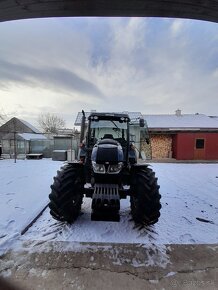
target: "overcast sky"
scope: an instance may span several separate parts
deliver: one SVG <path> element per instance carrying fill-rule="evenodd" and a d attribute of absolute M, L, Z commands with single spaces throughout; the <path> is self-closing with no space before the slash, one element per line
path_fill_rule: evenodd
<path fill-rule="evenodd" d="M 16 116 L 37 125 L 37 119 L 40 113 L 47 112 L 53 113 L 64 118 L 68 127 L 73 127 L 77 112 L 83 109 L 87 111 L 95 109 L 99 111 L 140 111 L 145 114 L 173 114 L 178 107 L 185 113 L 204 113 L 210 115 L 218 115 L 218 24 L 208 22 L 188 20 L 155 18 L 52 18 L 48 19 L 22 20 L 0 23 L 0 109 L 11 116 Z"/>

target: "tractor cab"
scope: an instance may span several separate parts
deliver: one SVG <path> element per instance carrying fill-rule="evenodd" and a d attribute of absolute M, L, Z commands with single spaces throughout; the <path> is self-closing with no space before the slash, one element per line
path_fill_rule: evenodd
<path fill-rule="evenodd" d="M 89 121 L 88 138 L 87 143 L 90 147 L 103 140 L 107 139 L 119 142 L 122 147 L 124 147 L 128 144 L 129 128 L 129 122 L 130 120 L 127 114 L 107 114 L 93 113 L 88 117 Z"/>
<path fill-rule="evenodd" d="M 88 128 L 88 132 L 86 140 L 87 148 L 91 148 L 89 149 L 92 150 L 92 159 L 97 157 L 96 155 L 104 155 L 105 162 L 108 157 L 108 162 L 126 162 L 128 158 L 128 154 L 129 150 L 128 146 L 129 142 L 129 119 L 128 115 L 124 114 L 109 114 L 93 113 L 88 117 L 89 123 Z"/>

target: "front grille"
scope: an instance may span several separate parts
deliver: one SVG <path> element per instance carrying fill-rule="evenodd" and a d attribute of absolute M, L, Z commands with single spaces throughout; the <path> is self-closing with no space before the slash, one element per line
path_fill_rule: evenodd
<path fill-rule="evenodd" d="M 120 208 L 120 202 L 119 189 L 117 184 L 95 184 L 94 188 L 94 192 L 92 198 L 92 208 L 93 210 L 105 208 L 116 210 L 119 210 Z"/>

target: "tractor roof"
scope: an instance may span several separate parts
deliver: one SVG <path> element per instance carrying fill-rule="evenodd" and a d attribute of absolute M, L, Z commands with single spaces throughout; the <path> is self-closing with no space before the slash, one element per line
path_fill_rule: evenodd
<path fill-rule="evenodd" d="M 113 119 L 114 120 L 122 118 L 127 118 L 129 122 L 130 120 L 129 115 L 125 113 L 106 113 L 92 112 L 89 116 L 88 118 L 90 121 L 91 117 L 97 116 L 100 119 L 105 120 L 109 120 Z"/>
<path fill-rule="evenodd" d="M 99 115 L 104 116 L 107 114 L 114 116 L 118 116 L 118 119 L 122 117 L 126 117 L 130 119 L 131 123 L 139 124 L 138 123 L 139 119 L 142 118 L 142 114 L 139 112 L 126 112 L 128 111 L 120 112 L 101 112 L 101 113 L 94 111 L 90 111 L 92 112 L 85 112 L 86 119 L 86 123 L 90 115 L 95 116 Z M 76 126 L 80 126 L 82 121 L 82 116 L 83 116 L 82 112 L 78 112 L 74 125 L 75 124 Z M 112 118 L 111 116 L 110 118 Z"/>

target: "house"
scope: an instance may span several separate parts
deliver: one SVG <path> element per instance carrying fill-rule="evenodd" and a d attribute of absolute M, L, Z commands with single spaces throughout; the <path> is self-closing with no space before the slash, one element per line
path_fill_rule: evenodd
<path fill-rule="evenodd" d="M 174 158 L 178 160 L 218 160 L 218 117 L 210 117 L 203 114 L 182 114 L 180 110 L 177 110 L 175 114 L 163 115 L 143 115 L 147 122 L 149 129 L 151 140 L 152 154 L 152 158 Z"/>
<path fill-rule="evenodd" d="M 1 140 L 3 136 L 9 133 L 15 133 L 13 132 L 20 133 L 28 133 L 41 134 L 41 132 L 36 128 L 29 123 L 21 119 L 19 119 L 15 117 L 14 117 L 8 121 L 0 127 L 0 140 Z"/>
<path fill-rule="evenodd" d="M 177 110 L 175 114 L 156 115 L 143 115 L 139 112 L 124 112 L 129 114 L 131 120 L 130 133 L 130 140 L 134 142 L 138 152 L 143 153 L 147 159 L 155 159 L 174 158 L 178 160 L 218 160 L 218 117 L 214 116 L 207 116 L 203 114 L 182 114 L 181 110 Z M 151 142 L 147 144 L 144 137 L 145 132 L 139 125 L 139 118 L 144 118 L 147 124 Z M 75 123 L 76 126 L 81 125 L 82 113 L 78 113 Z M 91 112 L 86 112 L 86 121 Z"/>
<path fill-rule="evenodd" d="M 27 122 L 25 121 L 14 117 L 0 127 L 0 139 L 2 147 L 2 156 L 6 156 L 12 158 L 16 152 L 19 158 L 19 155 L 25 156 L 25 155 L 30 153 L 31 147 L 31 141 L 42 140 L 46 140 L 47 138 L 37 129 L 33 126 Z"/>

